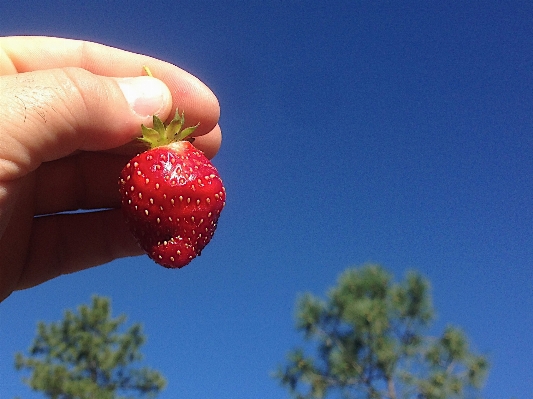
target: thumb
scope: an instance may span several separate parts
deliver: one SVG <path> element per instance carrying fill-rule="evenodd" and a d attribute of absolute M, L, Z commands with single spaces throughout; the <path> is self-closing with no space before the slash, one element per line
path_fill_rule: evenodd
<path fill-rule="evenodd" d="M 98 151 L 118 147 L 138 136 L 141 123 L 151 124 L 152 114 L 158 115 L 164 121 L 169 114 L 172 106 L 172 100 L 170 92 L 166 85 L 158 79 L 146 76 L 127 78 L 116 78 L 99 76 L 80 68 L 61 68 L 0 77 L 0 116 L 3 120 L 3 129 L 0 135 L 0 180 L 10 180 L 18 178 L 35 169 L 43 162 L 62 158 L 78 150 Z"/>

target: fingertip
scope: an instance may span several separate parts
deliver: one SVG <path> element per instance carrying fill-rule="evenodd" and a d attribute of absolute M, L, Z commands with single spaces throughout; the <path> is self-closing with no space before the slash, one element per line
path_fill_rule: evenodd
<path fill-rule="evenodd" d="M 182 70 L 175 70 L 178 68 L 172 65 L 172 72 L 164 75 L 160 77 L 167 85 L 171 91 L 173 102 L 173 108 L 184 112 L 186 125 L 193 126 L 199 123 L 200 125 L 194 134 L 199 136 L 204 135 L 212 131 L 218 123 L 220 116 L 220 105 L 218 99 L 212 90 L 196 77 Z M 188 78 L 184 79 L 183 74 L 185 73 Z"/>

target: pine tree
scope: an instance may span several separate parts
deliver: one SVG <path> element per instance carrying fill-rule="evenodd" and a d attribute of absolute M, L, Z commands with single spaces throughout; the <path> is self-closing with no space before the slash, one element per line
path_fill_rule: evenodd
<path fill-rule="evenodd" d="M 305 334 L 305 339 L 316 345 L 318 350 L 315 357 L 307 356 L 303 349 L 295 349 L 288 354 L 288 365 L 279 368 L 276 374 L 282 385 L 288 388 L 295 399 L 325 398 L 329 395 L 341 394 L 343 398 L 388 399 L 441 399 L 462 398 L 476 393 L 483 383 L 488 369 L 488 360 L 483 356 L 474 354 L 470 349 L 466 335 L 458 328 L 449 325 L 439 337 L 425 335 L 434 314 L 429 293 L 429 283 L 417 273 L 411 271 L 402 283 L 393 283 L 390 275 L 381 266 L 369 265 L 361 268 L 350 269 L 341 275 L 337 286 L 330 290 L 327 302 L 308 293 L 299 299 L 297 309 L 297 328 Z"/>
<path fill-rule="evenodd" d="M 15 367 L 19 370 L 27 370 L 31 372 L 29 377 L 24 377 L 23 381 L 34 390 L 42 392 L 48 399 L 113 399 L 138 397 L 153 398 L 163 389 L 166 383 L 163 377 L 159 372 L 146 368 L 135 368 L 133 364 L 143 358 L 139 350 L 145 341 L 140 324 L 135 324 L 122 333 L 120 328 L 127 318 L 123 315 L 112 318 L 109 298 L 93 296 L 92 306 L 80 305 L 76 313 L 69 310 L 65 312 L 63 320 L 47 324 L 39 321 L 36 336 L 29 350 L 29 357 L 17 352 L 15 359 Z M 135 396 L 119 396 L 132 394 Z"/>

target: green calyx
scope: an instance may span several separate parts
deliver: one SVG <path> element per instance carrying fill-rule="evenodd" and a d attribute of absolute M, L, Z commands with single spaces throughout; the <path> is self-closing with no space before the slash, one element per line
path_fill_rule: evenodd
<path fill-rule="evenodd" d="M 189 137 L 198 126 L 199 124 L 182 130 L 183 126 L 185 122 L 184 113 L 180 114 L 177 108 L 175 115 L 171 122 L 167 126 L 155 115 L 153 115 L 153 128 L 151 128 L 141 125 L 143 137 L 139 140 L 149 144 L 150 148 L 153 148 L 169 144 L 175 142 L 186 140 L 192 143 L 194 138 Z M 153 77 L 153 76 L 150 70 L 147 66 L 143 66 L 144 71 L 146 72 L 147 76 Z"/>
<path fill-rule="evenodd" d="M 153 117 L 153 128 L 151 128 L 141 125 L 143 136 L 139 139 L 148 144 L 152 148 L 170 144 L 169 143 L 187 140 L 191 142 L 195 139 L 189 137 L 200 124 L 183 129 L 182 130 L 185 120 L 183 111 L 181 115 L 177 109 L 176 114 L 170 123 L 166 126 L 155 114 Z"/>

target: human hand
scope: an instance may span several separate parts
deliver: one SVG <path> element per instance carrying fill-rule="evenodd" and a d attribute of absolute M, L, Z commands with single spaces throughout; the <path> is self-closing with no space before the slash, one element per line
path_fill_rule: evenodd
<path fill-rule="evenodd" d="M 0 37 L 0 255 L 0 302 L 16 290 L 28 288 L 55 277 L 105 263 L 117 258 L 142 254 L 125 225 L 120 208 L 117 180 L 121 169 L 138 149 L 132 141 L 141 134 L 140 124 L 151 125 L 153 113 L 164 120 L 173 115 L 176 108 L 185 112 L 187 125 L 201 124 L 195 132 L 195 145 L 212 158 L 220 148 L 221 134 L 218 124 L 219 104 L 213 93 L 199 80 L 175 66 L 153 58 L 89 42 L 47 37 Z M 145 65 L 149 67 L 156 79 L 141 75 Z M 96 211 L 82 213 L 63 213 L 79 209 Z"/>

